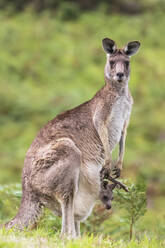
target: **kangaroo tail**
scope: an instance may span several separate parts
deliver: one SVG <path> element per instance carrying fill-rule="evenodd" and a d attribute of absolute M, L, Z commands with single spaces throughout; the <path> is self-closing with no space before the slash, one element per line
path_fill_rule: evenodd
<path fill-rule="evenodd" d="M 16 216 L 10 221 L 2 226 L 8 229 L 12 228 L 13 227 L 21 230 L 25 228 L 33 228 L 37 222 L 42 213 L 42 205 L 38 200 L 38 199 L 34 194 L 33 192 L 26 192 L 23 196 L 19 210 Z"/>

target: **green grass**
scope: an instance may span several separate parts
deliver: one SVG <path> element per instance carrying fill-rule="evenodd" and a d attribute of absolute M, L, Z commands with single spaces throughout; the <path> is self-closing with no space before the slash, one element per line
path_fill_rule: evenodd
<path fill-rule="evenodd" d="M 135 240 L 129 241 L 120 240 L 116 241 L 112 240 L 109 236 L 105 237 L 101 235 L 95 236 L 83 235 L 80 239 L 74 240 L 61 239 L 59 234 L 54 234 L 50 236 L 49 233 L 41 229 L 33 231 L 28 231 L 20 232 L 8 231 L 0 230 L 0 248 L 34 248 L 48 248 L 46 247 L 55 248 L 53 247 L 60 248 L 64 247 L 69 248 L 93 248 L 97 247 L 102 248 L 138 248 L 163 248 L 165 244 L 165 241 L 159 241 L 156 237 L 152 238 L 145 236 L 139 241 Z"/>

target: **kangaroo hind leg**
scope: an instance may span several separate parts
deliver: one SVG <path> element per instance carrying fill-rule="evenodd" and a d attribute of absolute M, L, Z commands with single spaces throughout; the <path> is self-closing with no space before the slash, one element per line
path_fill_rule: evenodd
<path fill-rule="evenodd" d="M 70 198 L 64 200 L 61 204 L 62 214 L 62 223 L 61 236 L 65 236 L 69 238 L 76 238 L 76 233 L 74 221 L 74 201 L 72 197 L 68 197 Z"/>
<path fill-rule="evenodd" d="M 74 215 L 74 208 L 75 194 L 76 196 L 78 190 L 79 176 L 81 161 L 81 154 L 78 149 L 75 145 L 72 145 L 75 143 L 68 144 L 64 143 L 66 144 L 60 144 L 57 149 L 60 154 L 62 154 L 63 153 L 59 151 L 65 151 L 65 155 L 67 156 L 62 156 L 62 157 L 59 164 L 58 170 L 56 170 L 54 181 L 56 187 L 55 188 L 55 195 L 61 206 L 62 218 L 62 225 L 61 236 L 64 236 L 68 238 L 76 238 L 76 233 Z"/>
<path fill-rule="evenodd" d="M 44 167 L 38 172 L 36 181 L 37 181 L 36 185 L 43 194 L 49 196 L 52 202 L 51 209 L 53 209 L 53 201 L 55 205 L 54 208 L 61 215 L 62 213 L 62 230 L 61 232 L 62 236 L 71 237 L 75 238 L 76 235 L 74 221 L 74 206 L 75 196 L 78 190 L 79 176 L 80 169 L 81 163 L 81 153 L 80 151 L 72 140 L 68 138 L 62 138 L 51 145 L 51 149 L 50 146 L 45 156 L 44 161 Z"/>

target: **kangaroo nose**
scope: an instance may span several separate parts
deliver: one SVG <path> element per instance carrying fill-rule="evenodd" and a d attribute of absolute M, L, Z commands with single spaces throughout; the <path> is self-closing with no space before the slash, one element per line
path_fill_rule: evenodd
<path fill-rule="evenodd" d="M 109 204 L 107 204 L 106 207 L 107 210 L 111 209 L 111 205 Z"/>
<path fill-rule="evenodd" d="M 124 73 L 120 72 L 119 71 L 116 75 L 120 78 L 122 78 L 124 75 Z"/>

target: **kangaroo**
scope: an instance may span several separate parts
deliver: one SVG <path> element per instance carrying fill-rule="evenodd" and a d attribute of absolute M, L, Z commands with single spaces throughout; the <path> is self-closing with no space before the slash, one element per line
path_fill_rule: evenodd
<path fill-rule="evenodd" d="M 116 186 L 116 184 L 108 184 L 108 181 L 105 185 L 105 182 L 103 186 L 101 189 L 99 197 L 102 202 L 105 206 L 105 207 L 107 210 L 111 209 L 111 202 L 113 199 L 113 190 Z"/>
<path fill-rule="evenodd" d="M 113 199 L 113 191 L 115 188 L 116 187 L 121 188 L 127 192 L 128 192 L 126 185 L 125 185 L 108 174 L 109 173 L 109 169 L 103 167 L 103 168 L 100 173 L 100 179 L 101 183 L 100 190 L 99 198 L 103 204 L 104 204 L 106 209 L 111 209 L 111 202 Z M 109 184 L 109 181 L 114 182 L 111 184 Z"/>
<path fill-rule="evenodd" d="M 70 238 L 77 238 L 80 234 L 80 222 L 84 221 L 91 213 L 96 201 L 99 197 L 100 189 L 100 172 L 103 167 L 111 168 L 111 154 L 116 145 L 119 144 L 119 158 L 114 169 L 115 176 L 118 177 L 122 168 L 122 164 L 124 153 L 125 138 L 133 101 L 128 88 L 130 69 L 129 61 L 131 56 L 136 53 L 140 45 L 138 41 L 129 42 L 123 49 L 118 49 L 114 41 L 106 37 L 102 42 L 105 51 L 107 55 L 107 59 L 105 67 L 105 84 L 96 94 L 92 99 L 75 108 L 58 115 L 41 129 L 28 150 L 25 158 L 22 176 L 22 188 L 23 194 L 20 207 L 18 213 L 12 220 L 5 224 L 6 229 L 13 227 L 21 229 L 33 226 L 42 212 L 43 207 L 49 208 L 56 214 L 62 217 L 62 224 L 61 235 Z"/>

